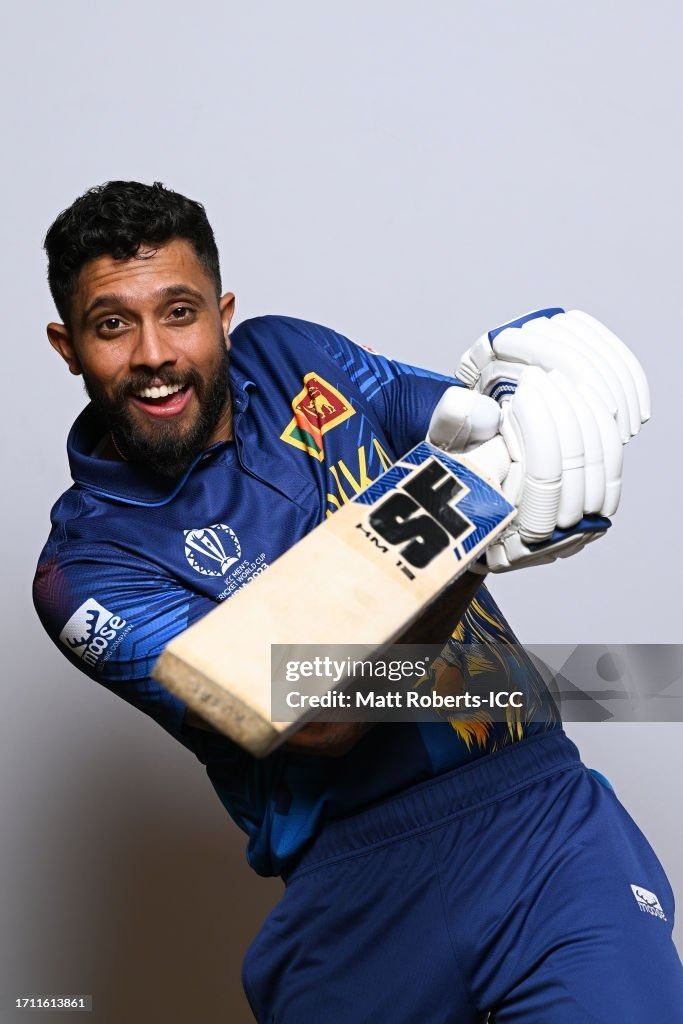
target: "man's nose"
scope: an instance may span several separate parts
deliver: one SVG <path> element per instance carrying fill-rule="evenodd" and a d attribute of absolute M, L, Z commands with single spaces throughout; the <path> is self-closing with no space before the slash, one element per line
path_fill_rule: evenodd
<path fill-rule="evenodd" d="M 136 343 L 131 354 L 131 369 L 146 367 L 155 370 L 165 365 L 176 363 L 177 355 L 173 346 L 172 340 L 159 324 L 142 322 L 136 335 Z"/>

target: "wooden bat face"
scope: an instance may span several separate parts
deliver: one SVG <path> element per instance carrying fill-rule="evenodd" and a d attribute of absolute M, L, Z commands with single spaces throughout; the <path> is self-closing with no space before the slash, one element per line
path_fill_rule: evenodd
<path fill-rule="evenodd" d="M 280 557 L 268 570 L 169 643 L 153 669 L 153 675 L 200 716 L 256 756 L 264 756 L 300 726 L 305 716 L 296 722 L 271 722 L 271 645 L 356 645 L 359 657 L 371 657 L 399 637 L 445 594 L 452 595 L 452 584 L 502 532 L 516 513 L 496 486 L 463 457 L 455 458 L 424 441 L 405 455 L 351 501 Z M 303 614 L 296 595 L 302 584 L 316 596 L 306 602 L 311 614 Z"/>

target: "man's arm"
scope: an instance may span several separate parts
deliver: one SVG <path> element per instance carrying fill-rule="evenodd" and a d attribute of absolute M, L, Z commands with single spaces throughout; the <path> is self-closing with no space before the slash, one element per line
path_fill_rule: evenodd
<path fill-rule="evenodd" d="M 215 607 L 214 602 L 186 589 L 141 559 L 123 554 L 115 548 L 66 543 L 58 546 L 38 565 L 33 588 L 34 603 L 44 628 L 62 654 L 78 669 L 155 720 L 184 745 L 196 753 L 192 736 L 187 727 L 197 723 L 186 720 L 186 705 L 151 677 L 151 669 L 166 643 Z"/>

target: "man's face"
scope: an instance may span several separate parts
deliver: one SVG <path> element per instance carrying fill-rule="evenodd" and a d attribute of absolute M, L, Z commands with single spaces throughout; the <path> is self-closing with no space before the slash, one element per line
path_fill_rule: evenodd
<path fill-rule="evenodd" d="M 179 476 L 197 454 L 213 442 L 231 437 L 231 414 L 228 381 L 228 333 L 235 297 L 229 293 L 217 301 L 214 282 L 199 260 L 190 242 L 178 238 L 156 249 L 142 249 L 135 258 L 120 261 L 104 255 L 89 262 L 81 269 L 72 302 L 70 328 L 57 324 L 48 325 L 49 340 L 69 364 L 72 373 L 82 373 L 88 394 L 124 456 L 170 478 Z"/>

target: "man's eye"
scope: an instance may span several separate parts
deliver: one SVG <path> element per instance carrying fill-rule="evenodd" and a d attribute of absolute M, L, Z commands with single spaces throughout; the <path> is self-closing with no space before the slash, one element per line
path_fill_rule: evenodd
<path fill-rule="evenodd" d="M 171 313 L 171 317 L 177 320 L 184 319 L 190 316 L 191 312 L 190 308 L 185 306 L 178 306 L 173 309 Z"/>
<path fill-rule="evenodd" d="M 100 322 L 100 328 L 106 331 L 115 331 L 119 329 L 122 325 L 122 320 L 117 317 L 110 317 Z"/>

